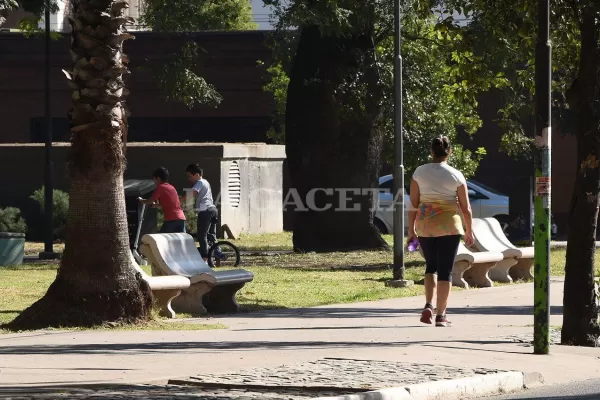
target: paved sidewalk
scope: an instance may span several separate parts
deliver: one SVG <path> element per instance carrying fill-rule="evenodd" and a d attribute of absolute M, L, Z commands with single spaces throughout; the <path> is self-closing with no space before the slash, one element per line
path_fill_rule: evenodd
<path fill-rule="evenodd" d="M 388 372 L 407 373 L 400 365 L 415 369 L 427 381 L 427 373 L 419 369 L 425 364 L 444 366 L 436 371 L 487 369 L 510 371 L 541 372 L 547 384 L 557 384 L 597 377 L 600 373 L 600 349 L 553 346 L 549 356 L 533 355 L 531 346 L 527 342 L 532 330 L 533 284 L 521 284 L 494 288 L 462 291 L 452 294 L 449 315 L 454 323 L 452 329 L 421 325 L 417 319 L 424 300 L 419 297 L 301 309 L 291 309 L 194 320 L 200 322 L 219 322 L 229 326 L 226 330 L 198 331 L 133 331 L 41 332 L 0 336 L 0 395 L 35 387 L 70 386 L 77 384 L 116 384 L 149 383 L 164 384 L 171 378 L 187 379 L 193 376 L 202 377 L 212 374 L 211 379 L 236 379 L 234 373 L 244 369 L 248 383 L 264 382 L 266 374 L 247 372 L 257 368 L 272 368 L 277 377 L 293 377 L 296 366 L 329 358 L 362 360 L 375 366 L 387 361 L 391 367 Z M 551 287 L 552 301 L 552 325 L 559 326 L 562 321 L 562 280 L 554 279 Z M 364 376 L 365 364 L 355 363 L 345 367 L 346 378 L 359 380 Z M 321 379 L 334 381 L 341 379 L 339 372 L 321 367 Z"/>

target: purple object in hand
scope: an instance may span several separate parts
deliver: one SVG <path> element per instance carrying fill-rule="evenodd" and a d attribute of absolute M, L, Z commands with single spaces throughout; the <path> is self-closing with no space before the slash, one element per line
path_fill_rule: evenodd
<path fill-rule="evenodd" d="M 412 252 L 416 251 L 419 245 L 418 239 L 417 238 L 413 238 L 408 244 L 408 246 L 407 246 L 409 251 Z"/>

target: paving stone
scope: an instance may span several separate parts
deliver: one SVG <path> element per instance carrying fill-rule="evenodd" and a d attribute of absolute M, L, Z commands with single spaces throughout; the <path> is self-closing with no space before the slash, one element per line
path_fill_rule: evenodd
<path fill-rule="evenodd" d="M 224 385 L 241 385 L 248 384 L 248 376 L 252 376 L 251 384 L 278 387 L 326 387 L 338 389 L 374 389 L 386 387 L 393 387 L 447 379 L 457 379 L 476 375 L 503 372 L 495 369 L 479 368 L 462 368 L 447 366 L 397 362 L 329 358 L 306 363 L 268 368 L 261 368 L 224 374 L 204 374 L 200 376 L 191 377 L 189 381 L 197 384 Z"/>
<path fill-rule="evenodd" d="M 529 333 L 515 335 L 503 336 L 497 338 L 507 340 L 517 343 L 522 343 L 528 347 L 533 346 L 533 332 Z M 550 345 L 560 345 L 561 339 L 561 333 L 560 329 L 550 328 Z"/>
<path fill-rule="evenodd" d="M 195 386 L 163 385 L 130 385 L 117 389 L 113 387 L 93 390 L 85 389 L 60 390 L 56 393 L 16 394 L 12 396 L 0 396 L 4 399 L 21 400 L 104 399 L 131 400 L 145 399 L 218 400 L 306 400 L 320 396 L 335 396 L 388 387 L 396 387 L 432 381 L 463 378 L 476 375 L 504 372 L 496 369 L 480 368 L 462 368 L 449 366 L 396 362 L 328 358 L 311 362 L 267 368 L 260 368 L 223 374 L 206 374 L 190 378 L 186 381 Z"/>

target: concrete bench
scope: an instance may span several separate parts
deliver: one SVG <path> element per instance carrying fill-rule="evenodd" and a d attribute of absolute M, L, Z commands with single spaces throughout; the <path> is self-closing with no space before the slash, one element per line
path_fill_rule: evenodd
<path fill-rule="evenodd" d="M 489 271 L 496 266 L 498 262 L 502 261 L 504 257 L 501 253 L 491 252 L 479 252 L 473 253 L 460 242 L 455 261 L 452 280 L 454 286 L 464 287 L 468 289 L 470 286 L 481 287 L 492 287 L 493 283 L 489 276 Z"/>
<path fill-rule="evenodd" d="M 172 307 L 172 301 L 180 295 L 182 291 L 190 287 L 190 281 L 188 278 L 181 276 L 150 276 L 139 266 L 134 257 L 131 253 L 131 262 L 135 270 L 141 274 L 142 278 L 149 286 L 152 292 L 155 302 L 159 309 L 159 315 L 168 318 L 175 318 L 176 314 Z"/>
<path fill-rule="evenodd" d="M 236 293 L 248 282 L 253 281 L 253 273 L 242 269 L 216 271 L 211 268 L 204 261 L 198 251 L 192 236 L 186 233 L 170 233 L 168 234 L 154 234 L 144 235 L 140 249 L 142 253 L 151 262 L 153 275 L 179 275 L 189 278 L 191 283 L 190 287 L 172 303 L 176 310 L 185 310 L 191 314 L 218 313 L 233 313 L 239 311 L 239 306 L 235 298 Z"/>
<path fill-rule="evenodd" d="M 493 283 L 488 275 L 489 270 L 495 266 L 499 261 L 503 259 L 503 255 L 499 253 L 485 252 L 474 253 L 467 249 L 461 241 L 458 249 L 453 268 L 452 277 L 452 285 L 468 289 L 470 286 L 483 287 L 492 287 Z M 424 259 L 423 251 L 419 248 L 421 255 Z"/>
<path fill-rule="evenodd" d="M 502 253 L 505 258 L 490 270 L 489 276 L 494 281 L 510 283 L 518 279 L 529 280 L 533 279 L 532 269 L 534 261 L 534 256 L 533 247 L 523 248 L 518 248 L 511 243 L 505 235 L 498 221 L 494 218 L 486 218 L 482 219 L 473 219 L 473 232 L 475 239 L 474 249 L 478 251 L 489 251 Z"/>

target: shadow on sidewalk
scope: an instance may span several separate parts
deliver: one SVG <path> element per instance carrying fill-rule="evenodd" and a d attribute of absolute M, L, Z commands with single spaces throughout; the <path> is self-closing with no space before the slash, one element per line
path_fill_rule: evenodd
<path fill-rule="evenodd" d="M 71 398 L 85 398 L 92 396 L 96 399 L 114 399 L 117 394 L 119 399 L 144 399 L 153 398 L 152 396 L 162 396 L 154 398 L 172 398 L 174 397 L 164 397 L 166 390 L 164 386 L 154 385 L 135 385 L 127 384 L 97 383 L 75 384 L 66 382 L 64 383 L 51 383 L 39 382 L 36 387 L 28 386 L 0 387 L 0 398 L 7 398 L 17 397 L 21 399 L 33 398 L 46 399 L 69 398 L 68 395 L 75 396 Z M 180 392 L 198 392 L 200 389 L 190 387 L 188 388 L 182 388 Z M 205 397 L 194 397 L 200 400 Z"/>
<path fill-rule="evenodd" d="M 423 325 L 408 325 L 406 326 L 324 326 L 302 327 L 303 328 L 293 327 L 261 328 L 237 328 L 229 329 L 229 331 L 234 332 L 264 331 L 303 331 L 326 330 L 351 330 L 374 329 L 397 329 L 416 328 L 423 327 Z"/>
<path fill-rule="evenodd" d="M 254 387 L 250 389 L 217 387 L 212 388 L 193 386 L 130 385 L 126 384 L 97 383 L 76 385 L 70 384 L 60 384 L 35 387 L 22 387 L 0 388 L 0 398 L 9 398 L 50 400 L 72 398 L 82 399 L 91 397 L 95 399 L 121 399 L 125 400 L 138 399 L 173 399 L 177 398 L 186 399 L 210 400 L 221 399 L 260 399 L 303 398 L 307 399 L 316 396 L 335 396 L 356 393 L 356 390 L 348 389 L 303 388 L 269 387 Z"/>
<path fill-rule="evenodd" d="M 396 317 L 405 314 L 417 315 L 421 313 L 421 309 L 370 308 L 346 307 L 317 307 L 315 308 L 302 308 L 280 309 L 269 310 L 241 313 L 225 316 L 225 318 L 233 317 L 237 319 L 280 318 L 346 318 L 350 319 L 355 318 L 369 318 Z M 456 308 L 450 307 L 449 312 L 453 315 L 483 315 L 487 316 L 492 315 L 496 316 L 501 315 L 513 316 L 518 315 L 533 315 L 533 306 L 488 306 L 478 307 L 470 307 Z M 562 315 L 563 311 L 563 306 L 551 306 L 551 315 Z M 215 316 L 216 319 L 221 316 Z"/>
<path fill-rule="evenodd" d="M 225 351 L 252 351 L 275 350 L 320 350 L 340 348 L 368 348 L 391 347 L 405 347 L 418 345 L 442 347 L 451 349 L 456 348 L 455 344 L 460 343 L 479 345 L 514 344 L 507 340 L 441 340 L 437 341 L 427 340 L 421 341 L 416 340 L 412 341 L 383 341 L 375 342 L 353 341 L 241 341 L 210 342 L 206 341 L 182 342 L 117 343 L 102 343 L 51 345 L 24 345 L 0 346 L 0 355 L 79 355 L 83 354 L 92 355 L 114 355 L 118 356 L 133 355 L 147 355 L 155 353 L 174 352 L 180 352 L 185 355 L 196 353 L 221 353 Z M 506 353 L 510 351 L 487 349 L 491 351 Z M 468 349 L 466 350 L 481 350 L 476 348 Z"/>
<path fill-rule="evenodd" d="M 135 385 L 121 384 L 94 383 L 77 385 L 69 384 L 47 384 L 42 387 L 20 386 L 0 388 L 0 398 L 10 397 L 47 399 L 66 398 L 69 394 L 78 398 L 87 398 L 91 396 L 96 399 L 113 399 L 117 396 L 122 399 L 176 398 L 189 394 L 198 400 L 207 399 L 215 399 L 214 393 L 203 393 L 205 390 L 211 392 L 211 390 L 198 387 L 172 386 L 167 387 L 158 385 Z M 600 400 L 600 393 L 583 395 L 578 394 L 563 396 L 541 396 L 533 394 L 529 398 L 526 391 L 509 397 L 502 396 L 485 397 L 490 400 L 510 398 L 525 400 L 569 400 L 573 399 L 586 400 Z M 223 390 L 217 397 L 221 399 L 233 399 L 248 394 L 243 391 L 233 390 Z M 283 396 L 287 391 L 283 389 L 276 391 Z M 273 393 L 273 388 L 259 391 Z M 296 391 L 289 391 L 290 396 L 299 393 Z M 259 393 L 255 388 L 253 391 Z"/>

